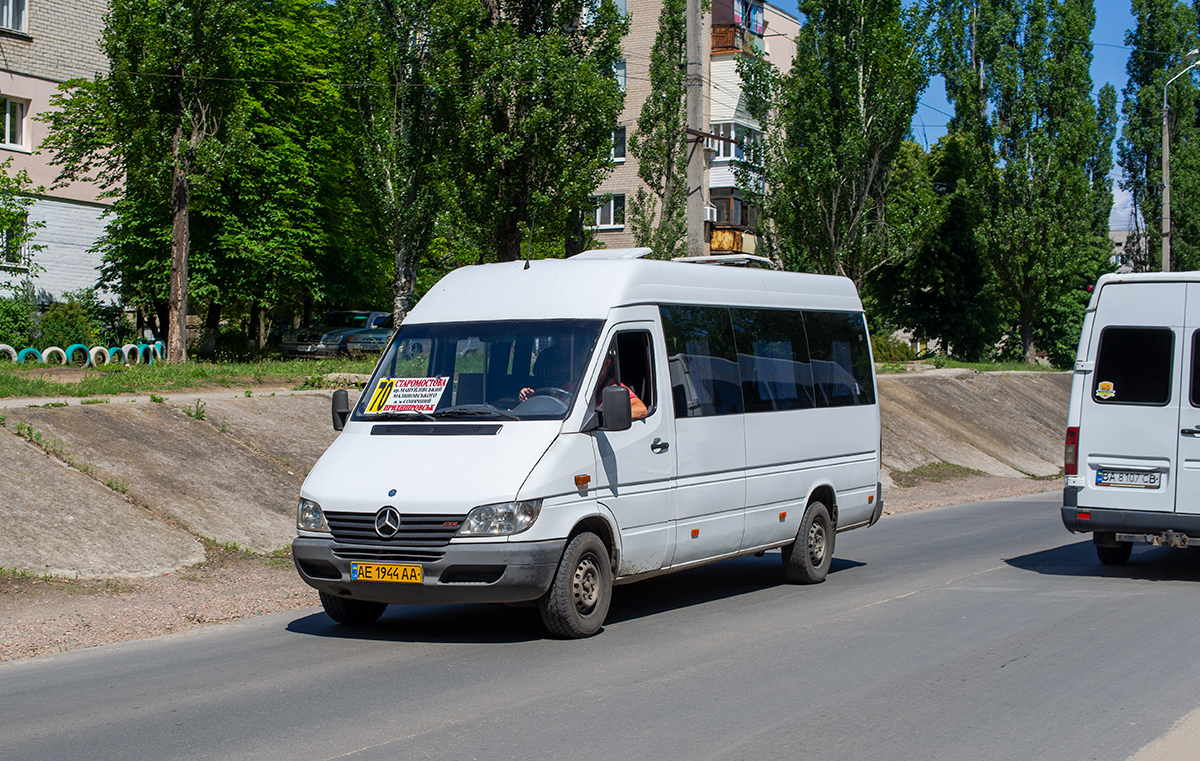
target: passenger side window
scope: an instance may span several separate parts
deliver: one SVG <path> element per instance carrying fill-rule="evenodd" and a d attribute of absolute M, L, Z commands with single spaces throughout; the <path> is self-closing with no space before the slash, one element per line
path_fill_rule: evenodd
<path fill-rule="evenodd" d="M 1105 327 L 1101 333 L 1094 371 L 1093 401 L 1103 404 L 1150 405 L 1165 405 L 1170 401 L 1174 332 L 1168 327 Z"/>
<path fill-rule="evenodd" d="M 802 312 L 792 311 L 752 309 L 733 309 L 732 314 L 738 352 L 738 362 L 741 375 L 742 390 L 747 412 L 813 408 L 814 404 L 812 372 Z"/>
<path fill-rule="evenodd" d="M 730 314 L 727 308 L 665 305 L 660 310 L 666 343 L 675 415 L 679 418 L 743 413 L 744 408 L 737 354 Z"/>
<path fill-rule="evenodd" d="M 870 350 L 864 315 L 860 313 L 834 312 L 804 312 L 804 320 L 812 364 L 813 384 L 817 407 L 828 407 L 874 404 L 875 400 Z"/>
<path fill-rule="evenodd" d="M 617 384 L 626 386 L 647 408 L 647 416 L 652 415 L 656 407 L 656 397 L 652 346 L 650 332 L 641 330 L 620 331 L 612 340 L 605 358 L 605 363 L 611 363 L 608 369 L 602 371 L 597 387 L 594 391 L 594 404 L 599 404 L 603 387 L 611 384 L 613 378 Z"/>

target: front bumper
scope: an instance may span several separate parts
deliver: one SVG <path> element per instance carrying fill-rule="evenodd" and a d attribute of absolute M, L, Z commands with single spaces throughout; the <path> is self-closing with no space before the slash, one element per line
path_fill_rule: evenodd
<path fill-rule="evenodd" d="M 305 583 L 327 594 L 390 604 L 511 603 L 535 600 L 548 590 L 565 546 L 565 539 L 543 541 L 476 544 L 448 544 L 432 553 L 421 547 L 424 555 L 437 555 L 420 559 L 372 560 L 368 562 L 399 562 L 422 565 L 423 583 L 365 582 L 351 580 L 350 567 L 352 560 L 342 556 L 369 552 L 377 548 L 335 543 L 332 539 L 298 537 L 293 541 L 292 550 L 296 569 Z"/>

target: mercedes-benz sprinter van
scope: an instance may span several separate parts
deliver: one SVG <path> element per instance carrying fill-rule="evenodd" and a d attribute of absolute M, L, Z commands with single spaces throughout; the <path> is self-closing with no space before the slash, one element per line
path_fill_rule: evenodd
<path fill-rule="evenodd" d="M 1135 542 L 1183 547 L 1200 543 L 1200 272 L 1103 275 L 1094 289 L 1083 323 L 1072 384 L 1065 449 L 1066 481 L 1062 511 L 1063 524 L 1072 532 L 1091 532 L 1100 561 L 1107 564 L 1125 564 Z"/>
<path fill-rule="evenodd" d="M 334 395 L 334 425 L 343 431 L 308 475 L 299 502 L 294 561 L 303 580 L 318 590 L 327 614 L 341 623 L 369 624 L 391 603 L 536 602 L 547 629 L 560 637 L 583 637 L 600 630 L 608 610 L 613 584 L 781 547 L 785 576 L 803 584 L 823 581 L 832 559 L 836 532 L 871 525 L 881 516 L 879 416 L 870 344 L 861 303 L 851 281 L 841 278 L 640 258 L 648 249 L 590 252 L 569 259 L 493 264 L 455 270 L 438 283 L 405 318 L 352 410 L 344 392 Z"/>

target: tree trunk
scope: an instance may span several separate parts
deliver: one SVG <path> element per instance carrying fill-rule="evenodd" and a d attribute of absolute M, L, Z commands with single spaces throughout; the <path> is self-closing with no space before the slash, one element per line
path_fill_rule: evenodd
<path fill-rule="evenodd" d="M 409 261 L 406 249 L 403 243 L 396 241 L 393 246 L 396 268 L 396 272 L 393 284 L 393 304 L 394 326 L 399 327 L 409 311 L 412 307 L 413 295 L 415 288 L 415 273 Z"/>
<path fill-rule="evenodd" d="M 566 228 L 565 253 L 566 257 L 570 257 L 582 252 L 586 244 L 582 213 L 577 210 L 568 213 Z"/>
<path fill-rule="evenodd" d="M 261 305 L 258 305 L 258 311 L 255 346 L 260 351 L 264 349 L 267 343 L 269 330 L 269 325 L 268 310 L 264 309 Z"/>
<path fill-rule="evenodd" d="M 261 305 L 254 301 L 251 305 L 247 329 L 249 341 L 255 346 L 261 348 L 262 341 L 261 336 L 262 329 Z"/>
<path fill-rule="evenodd" d="M 219 303 L 215 301 L 210 304 L 206 315 L 203 345 L 202 347 L 205 352 L 215 352 L 217 343 L 217 339 L 220 327 L 221 313 L 221 307 Z"/>
<path fill-rule="evenodd" d="M 173 152 L 175 160 L 172 176 L 171 206 L 172 210 L 172 234 L 169 308 L 170 316 L 166 346 L 166 362 L 173 364 L 185 363 L 187 359 L 186 334 L 186 320 L 188 312 L 188 262 L 190 243 L 189 212 L 190 190 L 185 159 L 181 156 L 182 124 L 176 127 L 173 139 Z"/>

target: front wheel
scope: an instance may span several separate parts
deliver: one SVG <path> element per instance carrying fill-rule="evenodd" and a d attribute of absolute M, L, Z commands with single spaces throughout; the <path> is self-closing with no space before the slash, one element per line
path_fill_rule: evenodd
<path fill-rule="evenodd" d="M 799 584 L 815 584 L 824 581 L 831 564 L 834 547 L 834 532 L 828 509 L 821 501 L 813 501 L 807 508 L 794 542 L 781 548 L 784 574 L 788 582 Z"/>
<path fill-rule="evenodd" d="M 610 605 L 612 590 L 612 570 L 608 550 L 599 537 L 592 533 L 581 533 L 571 540 L 564 551 L 550 588 L 539 601 L 539 610 L 546 629 L 553 635 L 565 638 L 581 638 L 593 635 L 602 627 Z"/>
<path fill-rule="evenodd" d="M 335 622 L 346 625 L 359 626 L 373 623 L 381 616 L 387 607 L 386 603 L 373 602 L 335 596 L 319 591 L 320 600 L 325 611 Z"/>

